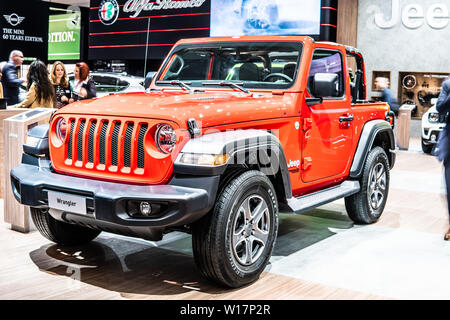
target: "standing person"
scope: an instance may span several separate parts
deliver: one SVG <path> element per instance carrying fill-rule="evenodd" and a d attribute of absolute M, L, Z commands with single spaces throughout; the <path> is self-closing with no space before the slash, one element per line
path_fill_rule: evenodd
<path fill-rule="evenodd" d="M 41 61 L 36 59 L 30 66 L 27 77 L 27 89 L 28 91 L 25 100 L 19 103 L 9 107 L 14 108 L 36 108 L 40 107 L 45 108 L 53 108 L 54 104 L 54 89 L 51 83 L 49 78 L 49 74 L 46 65 Z"/>
<path fill-rule="evenodd" d="M 25 81 L 18 78 L 17 70 L 23 62 L 23 52 L 16 50 L 14 50 L 10 53 L 9 60 L 3 67 L 1 71 L 3 75 L 1 82 L 3 86 L 4 95 L 7 100 L 8 105 L 17 104 L 19 101 L 19 89 L 20 85 Z"/>
<path fill-rule="evenodd" d="M 1 83 L 2 75 L 1 69 L 0 71 L 0 99 L 3 99 L 3 87 Z"/>
<path fill-rule="evenodd" d="M 53 64 L 51 69 L 50 78 L 54 88 L 55 94 L 55 108 L 59 109 L 60 108 L 68 104 L 72 93 L 72 88 L 67 78 L 67 73 L 65 67 L 63 63 L 58 61 Z"/>
<path fill-rule="evenodd" d="M 395 100 L 392 96 L 391 90 L 389 88 L 389 79 L 384 77 L 377 77 L 375 80 L 375 86 L 377 90 L 381 90 L 382 95 L 381 97 L 381 101 L 388 103 L 391 109 L 391 110 L 395 112 L 395 114 L 398 114 L 399 109 L 398 105 Z"/>
<path fill-rule="evenodd" d="M 440 115 L 447 115 L 450 111 L 450 78 L 448 78 L 443 84 L 438 100 L 436 104 L 436 108 Z M 445 176 L 447 195 L 447 199 L 449 218 L 450 220 L 450 156 L 448 150 L 450 150 L 450 146 L 447 146 L 447 155 L 443 161 L 445 169 Z M 450 137 L 450 131 L 449 118 L 446 125 L 444 129 L 446 131 L 447 137 Z M 450 227 L 444 236 L 444 240 L 450 240 Z"/>
<path fill-rule="evenodd" d="M 2 75 L 1 70 L 1 66 L 0 68 L 0 109 L 5 109 L 6 107 L 6 103 L 7 105 L 5 98 L 4 100 L 3 91 L 3 87 L 1 83 Z"/>
<path fill-rule="evenodd" d="M 93 80 L 89 78 L 89 74 L 90 70 L 87 64 L 83 62 L 75 64 L 75 69 L 74 74 L 75 82 L 72 95 L 70 102 L 86 99 L 88 99 L 96 97 L 96 89 L 95 84 Z"/>

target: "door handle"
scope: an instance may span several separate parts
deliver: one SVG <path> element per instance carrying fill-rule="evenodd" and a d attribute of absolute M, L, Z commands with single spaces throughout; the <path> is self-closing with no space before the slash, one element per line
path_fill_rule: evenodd
<path fill-rule="evenodd" d="M 353 121 L 354 119 L 355 118 L 351 115 L 344 115 L 346 116 L 341 116 L 339 119 L 339 121 L 340 123 L 345 122 Z"/>

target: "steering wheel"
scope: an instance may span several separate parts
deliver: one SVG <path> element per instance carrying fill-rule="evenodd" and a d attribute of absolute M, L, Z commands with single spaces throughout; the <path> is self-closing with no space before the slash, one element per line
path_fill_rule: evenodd
<path fill-rule="evenodd" d="M 285 74 L 283 73 L 272 73 L 270 74 L 265 77 L 264 77 L 263 81 L 265 82 L 266 81 L 270 78 L 275 77 L 279 77 L 283 78 L 289 82 L 291 82 L 294 80 Z"/>

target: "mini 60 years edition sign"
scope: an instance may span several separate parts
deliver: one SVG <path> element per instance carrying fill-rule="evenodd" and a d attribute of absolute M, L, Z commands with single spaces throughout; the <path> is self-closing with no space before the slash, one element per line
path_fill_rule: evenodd
<path fill-rule="evenodd" d="M 0 9 L 0 48 L 2 49 L 0 53 L 0 61 L 8 60 L 10 51 L 17 49 L 23 51 L 25 57 L 29 57 L 38 58 L 42 60 L 47 60 L 48 17 L 48 7 L 41 5 L 36 1 L 27 1 L 26 3 L 9 1 L 4 1 Z"/>

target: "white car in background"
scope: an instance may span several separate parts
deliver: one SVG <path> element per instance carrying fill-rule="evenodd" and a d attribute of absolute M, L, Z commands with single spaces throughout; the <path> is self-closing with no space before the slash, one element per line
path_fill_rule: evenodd
<path fill-rule="evenodd" d="M 100 72 L 90 71 L 90 77 L 94 82 L 96 86 L 97 97 L 102 97 L 110 94 L 130 92 L 145 92 L 144 83 L 144 78 L 140 77 L 132 76 L 125 73 L 118 73 Z M 74 77 L 73 73 L 68 75 L 70 84 L 74 87 Z"/>
<path fill-rule="evenodd" d="M 427 112 L 423 114 L 422 119 L 421 128 L 422 126 L 421 143 L 423 152 L 430 154 L 432 151 L 438 139 L 440 133 L 446 125 L 446 117 L 441 115 L 437 111 L 436 106 L 437 98 L 431 100 L 432 105 Z"/>

